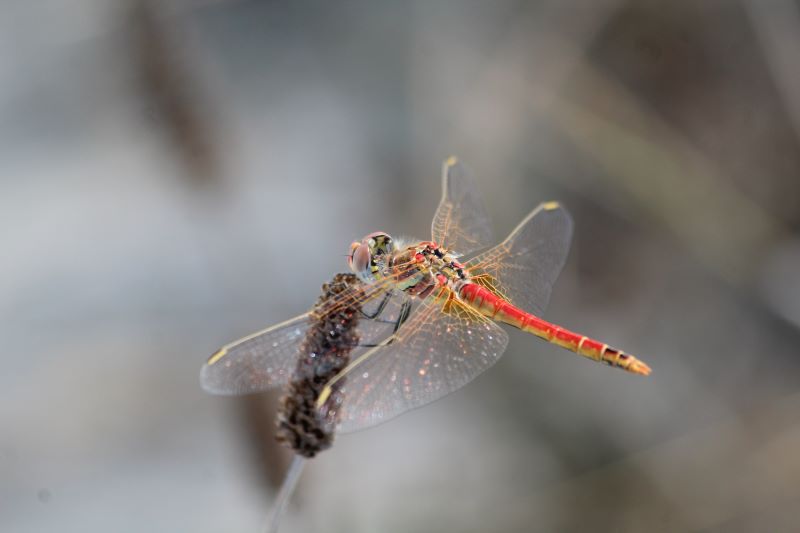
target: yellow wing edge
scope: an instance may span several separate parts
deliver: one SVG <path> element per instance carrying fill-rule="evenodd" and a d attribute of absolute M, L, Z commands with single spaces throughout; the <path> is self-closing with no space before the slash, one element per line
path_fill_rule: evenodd
<path fill-rule="evenodd" d="M 215 364 L 228 354 L 231 349 L 243 343 L 276 329 L 282 328 L 292 323 L 308 317 L 308 313 L 304 313 L 293 318 L 287 320 L 275 325 L 270 326 L 234 341 L 224 346 L 210 356 L 206 363 L 207 366 L 211 366 Z"/>

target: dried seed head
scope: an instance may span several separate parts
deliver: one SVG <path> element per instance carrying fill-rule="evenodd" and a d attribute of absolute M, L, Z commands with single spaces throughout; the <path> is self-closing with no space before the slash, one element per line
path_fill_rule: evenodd
<path fill-rule="evenodd" d="M 277 437 L 278 441 L 291 448 L 298 454 L 309 458 L 332 445 L 336 425 L 338 421 L 338 410 L 333 407 L 342 402 L 344 379 L 337 381 L 330 396 L 319 410 L 316 406 L 317 400 L 325 385 L 342 370 L 346 367 L 350 360 L 350 354 L 359 341 L 356 329 L 361 312 L 358 295 L 363 289 L 363 283 L 353 274 L 337 274 L 330 282 L 323 285 L 321 295 L 310 315 L 313 321 L 300 350 L 293 379 L 286 388 L 279 407 Z M 335 299 L 341 302 L 340 295 L 345 292 L 352 292 L 352 298 L 347 298 L 348 305 L 338 305 L 331 309 L 330 303 Z"/>

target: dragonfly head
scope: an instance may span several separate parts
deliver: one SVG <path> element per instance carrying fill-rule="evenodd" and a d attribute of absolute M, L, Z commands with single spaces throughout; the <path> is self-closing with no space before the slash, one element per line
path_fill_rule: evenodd
<path fill-rule="evenodd" d="M 351 269 L 362 281 L 369 282 L 379 279 L 384 271 L 388 257 L 394 250 L 394 244 L 391 236 L 383 232 L 375 232 L 364 237 L 360 242 L 356 241 L 351 244 L 351 251 L 348 257 L 348 263 Z"/>

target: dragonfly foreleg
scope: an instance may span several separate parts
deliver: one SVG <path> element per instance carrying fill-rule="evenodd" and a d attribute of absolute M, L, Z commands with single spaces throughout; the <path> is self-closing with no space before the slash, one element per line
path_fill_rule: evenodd
<path fill-rule="evenodd" d="M 367 344 L 359 343 L 352 347 L 373 348 L 388 345 L 392 343 L 394 339 L 394 336 L 402 325 L 408 318 L 410 314 L 412 306 L 411 300 L 403 303 L 396 319 L 391 320 L 373 319 L 374 321 L 387 324 L 393 324 L 392 332 L 388 339 L 379 344 L 371 343 Z"/>
<path fill-rule="evenodd" d="M 392 292 L 387 292 L 383 298 L 375 312 L 371 314 L 367 313 L 363 309 L 359 309 L 359 313 L 363 316 L 362 317 L 367 319 L 372 320 L 376 319 L 385 309 L 389 301 L 392 296 Z"/>
<path fill-rule="evenodd" d="M 406 322 L 410 314 L 412 305 L 411 306 L 411 301 L 405 301 L 402 305 L 400 312 L 394 326 L 393 332 L 393 336 L 398 330 L 402 324 Z"/>

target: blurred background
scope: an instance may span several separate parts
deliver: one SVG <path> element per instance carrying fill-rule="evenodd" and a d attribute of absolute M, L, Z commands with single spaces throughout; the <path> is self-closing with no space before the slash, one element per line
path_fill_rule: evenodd
<path fill-rule="evenodd" d="M 440 161 L 454 153 L 468 164 L 478 181 L 500 237 L 540 202 L 556 198 L 568 207 L 577 222 L 573 249 L 545 317 L 636 354 L 655 369 L 648 379 L 609 369 L 515 332 L 501 362 L 462 391 L 375 429 L 342 437 L 308 466 L 285 521 L 284 531 L 389 532 L 666 532 L 797 531 L 800 512 L 800 5 L 790 0 L 639 2 L 632 1 L 354 2 L 7 0 L 0 4 L 0 304 L 0 529 L 4 532 L 257 532 L 291 454 L 272 442 L 276 394 L 234 399 L 207 396 L 197 383 L 200 366 L 220 344 L 308 309 L 324 282 L 343 269 L 350 241 L 376 229 L 426 239 L 440 192 Z"/>

